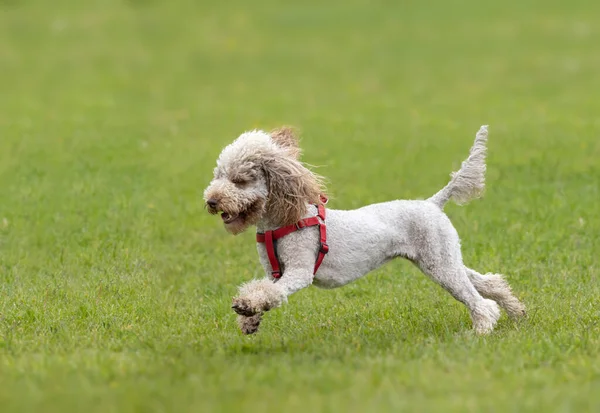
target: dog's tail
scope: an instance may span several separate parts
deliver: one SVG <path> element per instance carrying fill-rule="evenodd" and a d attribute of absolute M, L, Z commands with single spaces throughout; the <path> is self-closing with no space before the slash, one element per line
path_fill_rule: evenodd
<path fill-rule="evenodd" d="M 475 198 L 481 196 L 485 187 L 485 174 L 486 168 L 485 159 L 487 150 L 486 145 L 488 134 L 488 125 L 483 125 L 478 131 L 473 145 L 470 150 L 469 157 L 463 162 L 459 171 L 452 173 L 450 182 L 442 189 L 428 200 L 442 209 L 447 202 L 451 199 L 460 205 L 464 204 Z"/>

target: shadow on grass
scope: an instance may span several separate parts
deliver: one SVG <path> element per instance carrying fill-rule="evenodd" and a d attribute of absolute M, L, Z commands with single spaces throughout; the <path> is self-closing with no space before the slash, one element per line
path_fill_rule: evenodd
<path fill-rule="evenodd" d="M 471 328 L 471 321 L 466 313 L 457 317 L 452 314 L 448 317 L 431 316 L 422 318 L 415 317 L 400 319 L 378 319 L 371 317 L 351 317 L 347 315 L 334 321 L 330 319 L 312 324 L 305 320 L 288 317 L 273 321 L 272 325 L 268 325 L 270 320 L 265 320 L 265 325 L 256 335 L 229 337 L 220 350 L 221 354 L 232 357 L 247 356 L 275 356 L 308 357 L 316 361 L 320 359 L 348 359 L 359 354 L 363 356 L 375 356 L 383 354 L 403 354 L 403 358 L 418 359 L 436 349 L 468 343 L 473 344 L 502 340 L 516 330 L 526 329 L 529 323 L 527 320 L 516 322 L 502 317 L 494 333 L 485 337 L 476 336 Z"/>

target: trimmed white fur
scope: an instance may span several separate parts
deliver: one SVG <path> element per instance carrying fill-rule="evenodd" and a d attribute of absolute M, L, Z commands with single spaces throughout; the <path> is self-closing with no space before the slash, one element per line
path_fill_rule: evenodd
<path fill-rule="evenodd" d="M 492 331 L 500 315 L 499 305 L 513 318 L 525 315 L 525 307 L 512 293 L 508 284 L 499 273 L 483 275 L 463 265 L 459 235 L 442 209 L 450 199 L 462 204 L 480 195 L 484 188 L 486 143 L 488 134 L 487 126 L 481 126 L 469 156 L 444 188 L 427 200 L 398 200 L 370 205 L 354 210 L 327 209 L 327 239 L 329 251 L 315 277 L 313 270 L 319 247 L 318 227 L 310 227 L 291 233 L 276 242 L 277 253 L 284 275 L 278 280 L 271 278 L 271 268 L 264 244 L 257 244 L 260 261 L 266 273 L 266 278 L 252 281 L 243 285 L 233 303 L 234 310 L 240 315 L 238 320 L 243 333 L 250 334 L 257 331 L 262 313 L 283 304 L 289 295 L 313 284 L 322 288 L 337 288 L 352 282 L 396 257 L 407 258 L 469 309 L 475 332 L 483 335 Z M 235 234 L 254 224 L 262 232 L 295 222 L 299 219 L 316 215 L 314 193 L 322 188 L 319 177 L 311 173 L 298 159 L 299 149 L 292 133 L 287 128 L 270 134 L 260 131 L 245 133 L 223 150 L 215 170 L 215 177 L 204 194 L 211 213 L 222 211 L 226 229 Z M 293 217 L 294 204 L 302 202 L 303 216 Z M 279 209 L 289 207 L 289 211 L 281 215 Z"/>

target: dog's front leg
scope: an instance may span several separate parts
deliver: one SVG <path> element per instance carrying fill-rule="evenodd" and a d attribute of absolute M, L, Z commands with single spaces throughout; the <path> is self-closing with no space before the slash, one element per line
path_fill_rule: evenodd
<path fill-rule="evenodd" d="M 272 309 L 280 306 L 287 301 L 288 296 L 301 289 L 308 287 L 312 282 L 313 276 L 311 272 L 300 270 L 288 270 L 281 278 L 276 281 L 271 277 L 251 281 L 240 286 L 238 296 L 233 299 L 232 307 L 238 315 L 238 323 L 241 329 L 244 334 L 251 334 L 257 332 L 261 319 L 263 313 Z"/>

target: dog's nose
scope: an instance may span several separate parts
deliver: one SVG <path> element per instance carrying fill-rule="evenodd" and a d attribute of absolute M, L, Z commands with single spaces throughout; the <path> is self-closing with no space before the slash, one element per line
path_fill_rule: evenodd
<path fill-rule="evenodd" d="M 214 199 L 210 198 L 212 199 L 207 200 L 206 202 L 208 206 L 214 209 L 217 207 L 218 203 L 218 201 Z"/>

